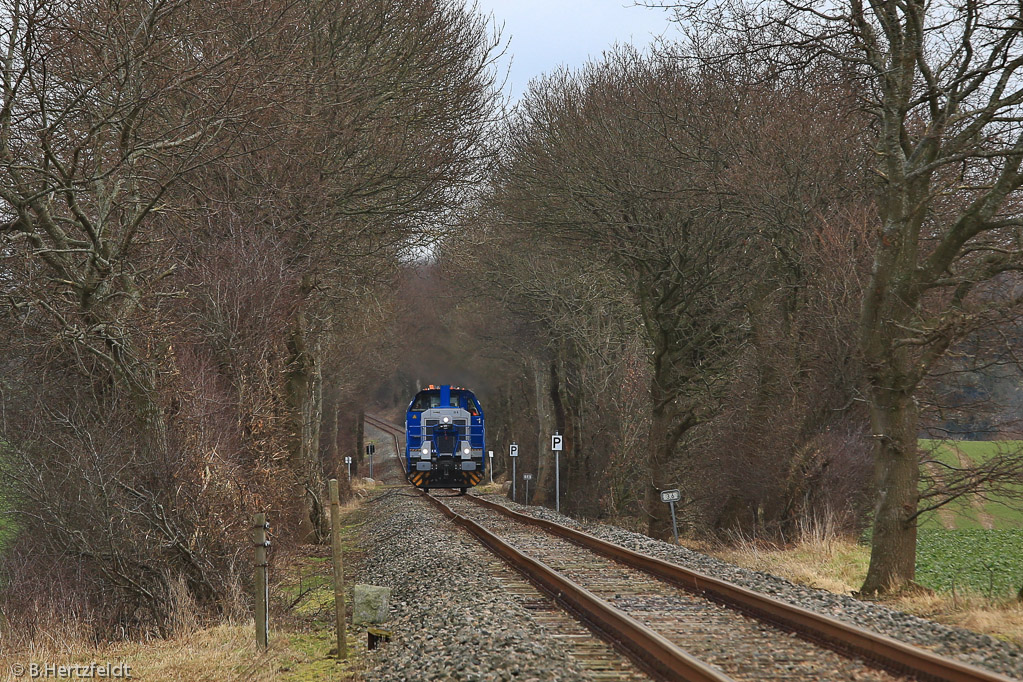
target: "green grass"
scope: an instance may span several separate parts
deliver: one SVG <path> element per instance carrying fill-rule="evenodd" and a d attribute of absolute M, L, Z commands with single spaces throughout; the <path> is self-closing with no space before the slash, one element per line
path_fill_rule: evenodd
<path fill-rule="evenodd" d="M 960 592 L 973 592 L 997 599 L 1015 596 L 1023 586 L 1023 528 L 996 530 L 974 529 L 948 529 L 926 528 L 919 531 L 917 550 L 917 582 L 933 589 L 948 592 L 954 589 Z"/>
<path fill-rule="evenodd" d="M 1015 596 L 1023 584 L 1023 504 L 1001 496 L 993 496 L 985 500 L 974 497 L 961 498 L 950 503 L 941 511 L 928 512 L 920 517 L 917 550 L 917 583 L 944 592 L 974 593 L 999 599 Z M 1023 441 L 946 441 L 921 439 L 919 445 L 931 458 L 955 467 L 961 466 L 957 450 L 978 465 L 1000 453 L 1013 452 L 1023 447 Z"/>

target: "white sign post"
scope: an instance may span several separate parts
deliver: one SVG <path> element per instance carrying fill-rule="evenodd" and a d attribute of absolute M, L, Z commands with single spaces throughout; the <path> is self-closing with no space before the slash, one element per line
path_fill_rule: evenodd
<path fill-rule="evenodd" d="M 525 485 L 525 492 L 524 503 L 528 505 L 529 503 L 529 492 L 528 494 L 529 486 L 529 481 L 533 479 L 533 475 L 529 473 L 524 473 L 523 478 Z"/>
<path fill-rule="evenodd" d="M 681 499 L 681 494 L 679 489 L 672 489 L 670 490 L 664 490 L 660 492 L 661 501 L 669 504 L 670 506 L 673 530 L 674 542 L 677 546 L 678 542 L 678 538 L 675 508 L 675 503 Z"/>
<path fill-rule="evenodd" d="M 489 459 L 489 473 L 490 483 L 493 484 L 493 459 L 494 455 L 493 451 L 488 451 Z"/>
<path fill-rule="evenodd" d="M 556 432 L 552 437 L 552 449 L 555 455 L 556 471 L 556 492 L 555 496 L 556 502 L 556 511 L 560 512 L 560 459 L 559 455 L 563 448 L 563 436 Z"/>
<path fill-rule="evenodd" d="M 513 501 L 517 501 L 516 496 L 516 463 L 518 455 L 518 445 L 513 442 L 510 446 L 510 455 L 512 462 L 513 473 L 512 478 L 512 497 Z"/>
<path fill-rule="evenodd" d="M 344 456 L 344 460 L 347 466 L 348 476 L 348 480 L 351 481 L 351 472 L 352 456 Z"/>

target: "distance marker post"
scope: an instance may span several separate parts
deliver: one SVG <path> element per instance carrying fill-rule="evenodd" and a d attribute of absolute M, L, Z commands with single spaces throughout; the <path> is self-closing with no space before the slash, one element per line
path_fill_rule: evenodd
<path fill-rule="evenodd" d="M 679 489 L 672 489 L 670 490 L 665 490 L 660 492 L 660 497 L 661 501 L 669 504 L 670 506 L 673 530 L 674 542 L 677 546 L 678 542 L 678 536 L 675 509 L 675 503 L 681 499 L 681 494 Z"/>
<path fill-rule="evenodd" d="M 528 505 L 530 500 L 529 495 L 529 481 L 533 479 L 533 475 L 529 473 L 523 473 L 523 479 L 525 483 L 525 492 L 524 503 Z"/>
<path fill-rule="evenodd" d="M 348 480 L 351 481 L 351 474 L 352 456 L 345 456 L 344 461 L 347 466 Z"/>
<path fill-rule="evenodd" d="M 343 561 L 340 534 L 340 513 L 338 481 L 334 478 L 328 481 L 330 505 L 330 519 L 333 575 L 334 581 L 336 644 L 337 658 L 342 659 L 347 658 L 344 581 Z"/>
<path fill-rule="evenodd" d="M 489 473 L 490 483 L 493 484 L 493 460 L 494 454 L 492 450 L 488 451 L 489 459 Z"/>
<path fill-rule="evenodd" d="M 268 647 L 268 572 L 267 549 L 271 546 L 267 536 L 269 527 L 265 513 L 258 513 L 253 516 L 252 538 L 254 546 L 255 587 L 255 623 L 257 646 L 265 651 Z"/>

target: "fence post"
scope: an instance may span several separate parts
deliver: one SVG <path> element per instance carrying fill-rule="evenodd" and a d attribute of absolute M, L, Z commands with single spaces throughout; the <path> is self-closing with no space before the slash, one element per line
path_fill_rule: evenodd
<path fill-rule="evenodd" d="M 329 479 L 331 537 L 334 581 L 336 632 L 338 657 L 342 659 L 347 658 L 346 628 L 345 621 L 345 605 L 342 554 L 340 532 L 340 511 L 338 483 L 337 479 Z"/>
<path fill-rule="evenodd" d="M 264 650 L 268 648 L 268 576 L 267 549 L 269 545 L 267 537 L 266 513 L 258 513 L 253 516 L 253 530 L 255 581 L 255 623 L 257 646 Z"/>

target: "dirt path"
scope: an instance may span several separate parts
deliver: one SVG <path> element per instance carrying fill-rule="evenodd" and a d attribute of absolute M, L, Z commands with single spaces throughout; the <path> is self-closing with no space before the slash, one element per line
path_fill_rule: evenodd
<path fill-rule="evenodd" d="M 955 512 L 946 505 L 939 508 L 936 511 L 938 519 L 944 529 L 956 529 Z M 930 474 L 936 478 L 941 477 L 941 467 L 935 462 L 927 462 L 925 466 Z"/>
<path fill-rule="evenodd" d="M 994 528 L 994 519 L 991 514 L 986 511 L 984 499 L 977 495 L 969 495 L 970 504 L 977 517 L 978 521 L 984 529 L 990 530 Z M 969 468 L 975 466 L 975 462 L 964 452 L 959 447 L 953 447 L 958 461 L 961 468 Z"/>

